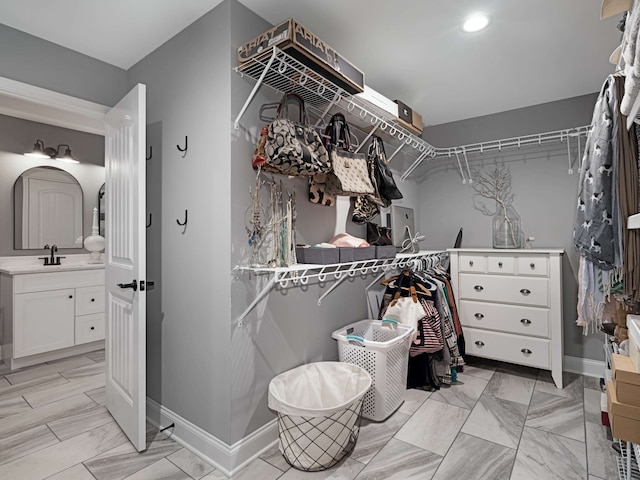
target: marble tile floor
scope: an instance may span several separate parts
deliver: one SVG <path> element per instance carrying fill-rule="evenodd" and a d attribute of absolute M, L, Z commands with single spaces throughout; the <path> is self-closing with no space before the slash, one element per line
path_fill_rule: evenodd
<path fill-rule="evenodd" d="M 437 392 L 408 390 L 403 405 L 387 421 L 379 423 L 363 420 L 359 438 L 354 451 L 336 466 L 323 472 L 306 473 L 290 468 L 275 445 L 233 476 L 233 480 L 439 480 L 562 479 L 607 480 L 616 478 L 615 458 L 608 429 L 600 425 L 599 405 L 600 394 L 597 380 L 572 374 L 565 374 L 565 389 L 555 390 L 548 372 L 472 358 L 466 371 L 458 376 L 458 383 Z M 135 451 L 104 406 L 104 352 L 100 351 L 10 372 L 0 364 L 0 480 L 227 480 L 223 474 L 152 427 L 147 430 L 148 449 L 141 454 Z"/>

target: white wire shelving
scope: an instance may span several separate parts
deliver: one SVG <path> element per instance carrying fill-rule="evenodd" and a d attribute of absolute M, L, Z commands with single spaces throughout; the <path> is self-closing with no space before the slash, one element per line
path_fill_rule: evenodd
<path fill-rule="evenodd" d="M 471 173 L 467 156 L 471 155 L 544 144 L 567 141 L 568 149 L 570 140 L 576 138 L 579 151 L 581 138 L 587 136 L 591 126 L 586 126 L 489 141 L 467 145 L 448 147 L 436 147 L 408 130 L 400 123 L 397 117 L 362 98 L 347 92 L 275 46 L 268 51 L 234 68 L 237 73 L 257 81 L 233 123 L 238 129 L 245 112 L 261 86 L 265 85 L 281 93 L 294 92 L 304 98 L 306 104 L 315 107 L 320 113 L 317 127 L 334 106 L 340 108 L 351 120 L 355 120 L 360 128 L 370 128 L 363 144 L 375 133 L 384 134 L 395 140 L 392 152 L 388 158 L 390 162 L 401 150 L 415 159 L 400 177 L 404 182 L 425 160 L 438 159 L 456 159 L 464 182 L 472 183 Z M 568 167 L 571 174 L 572 165 Z M 466 168 L 465 174 L 463 164 Z"/>
<path fill-rule="evenodd" d="M 392 258 L 374 259 L 344 263 L 323 265 L 309 264 L 297 264 L 287 267 L 238 266 L 234 268 L 234 274 L 248 273 L 258 275 L 268 276 L 269 280 L 237 320 L 239 327 L 243 326 L 243 320 L 264 297 L 276 286 L 282 289 L 307 285 L 312 280 L 316 280 L 321 283 L 328 282 L 335 282 L 318 298 L 318 305 L 321 305 L 322 300 L 347 279 L 356 277 L 357 275 L 382 274 L 395 270 L 410 267 L 417 262 L 427 261 L 433 265 L 440 263 L 448 257 L 448 253 L 444 251 L 421 251 L 417 253 L 397 254 Z"/>
<path fill-rule="evenodd" d="M 301 96 L 307 105 L 311 105 L 321 111 L 320 122 L 333 107 L 338 107 L 361 124 L 367 121 L 371 126 L 370 136 L 377 132 L 383 132 L 397 141 L 395 150 L 388 158 L 389 162 L 403 149 L 412 150 L 416 158 L 425 158 L 434 155 L 435 147 L 402 126 L 397 117 L 373 104 L 355 95 L 350 94 L 275 46 L 270 51 L 253 58 L 234 68 L 236 72 L 256 80 L 254 87 L 234 121 L 234 127 L 239 129 L 240 121 L 261 85 L 266 85 L 281 93 L 294 92 Z"/>
<path fill-rule="evenodd" d="M 640 459 L 640 449 L 637 444 L 634 444 L 630 442 L 625 442 L 618 440 L 618 442 L 620 449 L 620 455 L 616 457 L 618 472 L 618 480 L 640 480 L 640 471 L 638 467 Z M 635 461 L 634 458 L 634 453 L 635 455 Z"/>

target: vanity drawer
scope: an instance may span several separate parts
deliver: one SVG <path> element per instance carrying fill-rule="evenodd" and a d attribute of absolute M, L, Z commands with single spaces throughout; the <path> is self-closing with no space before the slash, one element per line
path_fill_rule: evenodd
<path fill-rule="evenodd" d="M 545 369 L 550 368 L 550 341 L 541 339 L 505 333 L 487 331 L 474 328 L 466 328 L 464 332 L 466 343 L 466 354 L 498 360 Z"/>
<path fill-rule="evenodd" d="M 542 276 L 547 277 L 549 274 L 549 262 L 547 257 L 535 256 L 529 257 L 518 257 L 517 261 L 518 263 L 518 275 Z"/>
<path fill-rule="evenodd" d="M 76 294 L 75 311 L 76 315 L 84 315 L 102 313 L 105 309 L 105 288 L 104 284 L 99 286 L 85 287 L 76 288 Z"/>
<path fill-rule="evenodd" d="M 459 272 L 472 272 L 484 273 L 486 266 L 486 256 L 476 255 L 461 254 L 459 257 Z"/>
<path fill-rule="evenodd" d="M 492 276 L 469 274 L 459 274 L 459 297 L 463 299 L 476 300 L 547 307 L 549 302 L 548 279 L 511 276 Z"/>
<path fill-rule="evenodd" d="M 522 335 L 549 338 L 549 310 L 545 308 L 540 308 L 487 303 L 463 300 L 459 301 L 460 318 L 461 324 L 466 327 L 470 327 L 500 331 Z"/>
<path fill-rule="evenodd" d="M 514 257 L 494 256 L 488 256 L 487 259 L 487 272 L 490 273 L 507 274 L 511 274 L 515 273 L 515 261 Z"/>
<path fill-rule="evenodd" d="M 105 317 L 103 313 L 98 313 L 100 314 L 87 315 L 76 317 L 75 322 L 75 343 L 76 345 L 105 339 Z"/>
<path fill-rule="evenodd" d="M 24 274 L 14 275 L 14 293 L 25 293 L 72 288 L 85 285 L 105 285 L 105 274 L 104 269 L 96 269 L 94 270 L 72 271 L 53 271 L 49 273 Z"/>

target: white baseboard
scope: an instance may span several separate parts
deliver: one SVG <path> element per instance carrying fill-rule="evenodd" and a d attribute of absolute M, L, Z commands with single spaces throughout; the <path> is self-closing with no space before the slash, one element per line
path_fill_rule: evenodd
<path fill-rule="evenodd" d="M 176 424 L 170 437 L 201 458 L 214 466 L 224 474 L 230 476 L 236 473 L 270 447 L 278 438 L 277 422 L 275 419 L 232 445 L 228 445 L 211 434 L 147 397 L 147 420 L 156 427 L 166 427 L 172 423 Z"/>
<path fill-rule="evenodd" d="M 563 370 L 568 372 L 580 374 L 587 376 L 595 377 L 599 378 L 604 376 L 605 368 L 605 362 L 577 357 L 569 356 L 564 355 L 564 361 Z"/>

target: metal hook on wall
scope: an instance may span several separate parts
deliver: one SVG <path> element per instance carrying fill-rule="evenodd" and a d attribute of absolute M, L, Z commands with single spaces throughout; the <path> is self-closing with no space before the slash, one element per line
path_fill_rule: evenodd
<path fill-rule="evenodd" d="M 147 228 L 151 227 L 152 223 L 152 215 L 153 214 L 149 213 L 149 221 L 146 225 L 146 229 Z"/>
<path fill-rule="evenodd" d="M 176 221 L 179 226 L 184 226 L 184 228 L 182 232 L 183 236 L 185 234 L 188 221 L 188 210 L 185 209 L 185 211 L 184 222 L 180 222 L 177 218 Z"/>
<path fill-rule="evenodd" d="M 183 148 L 178 145 L 176 145 L 177 149 L 182 152 L 183 152 L 183 158 L 185 157 L 188 149 L 188 136 L 185 136 L 185 144 L 184 148 Z"/>
<path fill-rule="evenodd" d="M 151 160 L 152 156 L 152 146 L 149 146 L 149 154 L 146 158 L 147 162 L 149 160 Z"/>

